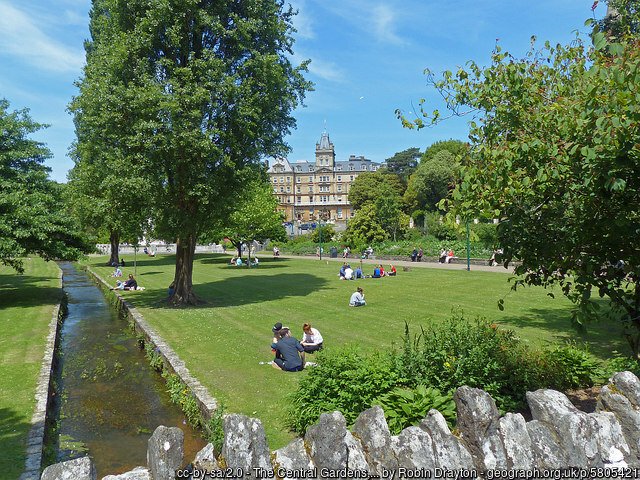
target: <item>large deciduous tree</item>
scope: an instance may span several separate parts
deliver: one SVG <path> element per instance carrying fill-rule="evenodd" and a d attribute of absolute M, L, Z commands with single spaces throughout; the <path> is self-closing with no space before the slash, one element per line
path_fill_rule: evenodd
<path fill-rule="evenodd" d="M 385 168 L 386 172 L 397 175 L 405 188 L 410 176 L 416 169 L 420 159 L 421 155 L 420 149 L 416 147 L 411 147 L 411 148 L 395 153 L 392 157 L 385 159 Z"/>
<path fill-rule="evenodd" d="M 310 85 L 303 77 L 304 66 L 296 67 L 291 64 L 293 11 L 280 0 L 248 0 L 240 2 L 221 2 L 214 0 L 152 0 L 146 1 L 94 0 L 94 8 L 100 17 L 100 28 L 92 32 L 94 41 L 88 63 L 93 55 L 101 62 L 112 62 L 128 81 L 122 83 L 122 101 L 112 97 L 104 98 L 103 109 L 122 111 L 122 118 L 104 120 L 111 126 L 123 121 L 127 128 L 123 139 L 136 154 L 136 162 L 142 167 L 138 173 L 149 185 L 154 212 L 153 221 L 155 229 L 162 238 L 175 238 L 177 245 L 174 294 L 170 301 L 174 304 L 194 304 L 198 301 L 192 290 L 193 262 L 197 237 L 230 213 L 246 179 L 254 175 L 261 158 L 284 154 L 288 150 L 283 138 L 296 124 L 291 112 L 301 101 Z M 103 30 L 110 32 L 108 41 L 100 41 Z M 96 126 L 103 120 L 96 118 Z"/>
<path fill-rule="evenodd" d="M 61 187 L 48 178 L 49 168 L 44 165 L 44 161 L 51 156 L 50 151 L 41 143 L 29 138 L 28 136 L 44 127 L 31 119 L 27 110 L 9 112 L 9 102 L 0 98 L 0 263 L 10 266 L 19 272 L 23 272 L 23 262 L 21 257 L 30 254 L 38 254 L 47 260 L 54 259 L 75 259 L 84 252 L 88 251 L 88 246 L 77 232 L 77 228 L 64 213 Z"/>
<path fill-rule="evenodd" d="M 640 196 L 640 44 L 637 34 L 609 37 L 595 28 L 590 46 L 578 39 L 569 46 L 547 44 L 540 50 L 532 49 L 525 59 L 517 59 L 497 47 L 493 53 L 491 66 L 483 68 L 472 62 L 455 73 L 447 73 L 440 79 L 430 78 L 455 113 L 475 113 L 476 119 L 470 123 L 470 138 L 473 144 L 472 159 L 462 170 L 462 178 L 453 195 L 453 213 L 466 218 L 484 214 L 501 219 L 497 233 L 507 261 L 517 258 L 523 263 L 515 269 L 521 276 L 516 285 L 559 285 L 563 293 L 578 305 L 574 319 L 579 322 L 597 314 L 596 297 L 606 297 L 627 327 L 626 335 L 633 352 L 638 355 L 640 348 Z M 439 113 L 425 113 L 427 119 L 405 120 L 405 124 L 419 127 L 438 119 Z"/>

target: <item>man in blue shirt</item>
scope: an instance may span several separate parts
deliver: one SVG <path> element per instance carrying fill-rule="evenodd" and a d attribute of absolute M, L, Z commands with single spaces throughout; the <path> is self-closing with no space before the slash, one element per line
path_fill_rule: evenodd
<path fill-rule="evenodd" d="M 272 343 L 272 348 L 280 355 L 272 363 L 272 367 L 281 369 L 284 371 L 288 371 L 290 372 L 303 370 L 304 366 L 304 349 L 298 340 L 291 336 L 289 328 L 283 327 L 280 331 L 280 338 L 277 343 Z"/>

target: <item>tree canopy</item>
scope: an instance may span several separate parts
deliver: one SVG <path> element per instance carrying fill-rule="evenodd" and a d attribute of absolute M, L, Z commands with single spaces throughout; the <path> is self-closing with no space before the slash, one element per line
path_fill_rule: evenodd
<path fill-rule="evenodd" d="M 231 213 L 246 181 L 257 174 L 261 158 L 283 154 L 288 150 L 283 138 L 296 124 L 291 112 L 302 100 L 310 85 L 303 77 L 306 64 L 297 67 L 291 64 L 293 40 L 292 10 L 278 0 L 249 0 L 241 2 L 219 2 L 212 0 L 170 0 L 146 2 L 133 2 L 122 0 L 93 0 L 91 39 L 87 44 L 87 66 L 79 95 L 97 107 L 80 119 L 81 128 L 94 128 L 112 134 L 136 165 L 136 173 L 148 186 L 155 230 L 160 237 L 175 239 L 177 245 L 174 295 L 170 301 L 175 304 L 192 304 L 198 301 L 192 291 L 193 258 L 198 237 Z M 101 79 L 90 73 L 94 66 L 115 81 L 113 89 L 93 88 Z M 120 125 L 124 131 L 121 136 L 117 132 Z"/>
<path fill-rule="evenodd" d="M 405 187 L 411 174 L 415 171 L 420 159 L 421 155 L 420 149 L 416 147 L 414 147 L 395 153 L 392 157 L 385 159 L 385 171 L 389 173 L 397 175 L 397 176 Z"/>
<path fill-rule="evenodd" d="M 383 195 L 390 195 L 396 197 L 400 197 L 404 189 L 396 175 L 387 174 L 379 170 L 375 172 L 364 172 L 359 174 L 351 184 L 349 188 L 349 202 L 354 210 L 358 210 L 368 203 L 375 203 L 376 199 Z"/>
<path fill-rule="evenodd" d="M 473 143 L 471 161 L 462 167 L 461 182 L 457 185 L 450 203 L 451 214 L 467 218 L 484 215 L 501 219 L 497 233 L 506 261 L 518 259 L 523 263 L 515 269 L 521 276 L 515 285 L 557 285 L 578 307 L 574 319 L 579 323 L 598 314 L 596 297 L 607 297 L 615 314 L 625 322 L 629 343 L 636 356 L 640 349 L 640 250 L 637 245 L 640 234 L 640 43 L 636 34 L 610 39 L 596 27 L 591 37 L 591 45 L 579 38 L 567 46 L 546 44 L 540 49 L 533 48 L 525 58 L 518 59 L 496 46 L 490 67 L 482 67 L 473 62 L 453 73 L 447 72 L 439 79 L 429 73 L 430 80 L 456 114 L 473 113 L 475 118 L 470 124 L 470 138 Z M 421 127 L 440 120 L 440 113 L 423 111 L 424 117 L 412 121 L 404 119 L 405 126 Z"/>
<path fill-rule="evenodd" d="M 49 168 L 44 165 L 44 161 L 52 155 L 42 143 L 29 139 L 29 135 L 40 130 L 44 126 L 33 121 L 26 110 L 9 112 L 9 102 L 0 98 L 0 263 L 10 266 L 19 272 L 23 272 L 23 256 L 30 254 L 38 254 L 47 260 L 54 259 L 76 259 L 83 253 L 89 251 L 89 247 L 78 232 L 77 228 L 65 213 L 62 200 L 62 187 L 48 178 Z"/>

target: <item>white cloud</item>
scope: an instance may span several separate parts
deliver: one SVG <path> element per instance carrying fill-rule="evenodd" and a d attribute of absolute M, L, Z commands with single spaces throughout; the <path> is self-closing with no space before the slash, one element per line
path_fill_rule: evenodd
<path fill-rule="evenodd" d="M 396 16 L 394 12 L 388 5 L 379 4 L 371 9 L 371 22 L 378 37 L 378 38 L 391 43 L 398 44 L 406 43 L 395 33 Z"/>
<path fill-rule="evenodd" d="M 293 54 L 293 60 L 294 64 L 300 64 L 302 61 L 310 59 L 311 61 L 308 67 L 309 73 L 325 80 L 336 82 L 340 82 L 344 80 L 344 73 L 335 63 L 322 60 L 312 55 L 309 56 L 299 52 Z"/>
<path fill-rule="evenodd" d="M 0 0 L 0 55 L 16 57 L 20 61 L 24 61 L 39 69 L 57 72 L 80 72 L 84 62 L 84 53 L 82 49 L 68 47 L 51 37 L 39 27 L 34 16 L 36 12 L 32 11 L 28 14 L 12 6 L 9 2 Z"/>
<path fill-rule="evenodd" d="M 315 38 L 315 32 L 313 28 L 313 22 L 308 13 L 306 2 L 302 1 L 298 1 L 294 7 L 298 12 L 293 19 L 293 24 L 297 31 L 296 38 L 311 39 Z"/>

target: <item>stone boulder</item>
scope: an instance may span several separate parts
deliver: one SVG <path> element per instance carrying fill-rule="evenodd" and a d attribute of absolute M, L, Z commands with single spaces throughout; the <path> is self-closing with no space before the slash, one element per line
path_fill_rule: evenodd
<path fill-rule="evenodd" d="M 418 427 L 411 426 L 406 428 L 397 436 L 392 438 L 392 451 L 398 462 L 398 468 L 405 468 L 412 471 L 423 469 L 428 470 L 433 470 L 436 466 L 435 456 L 433 451 L 431 438 L 426 431 Z M 406 477 L 406 475 L 399 473 L 398 478 Z"/>
<path fill-rule="evenodd" d="M 48 467 L 42 472 L 41 480 L 96 480 L 97 476 L 94 463 L 89 456 L 79 458 L 55 464 Z"/>
<path fill-rule="evenodd" d="M 228 468 L 234 469 L 234 476 L 245 478 L 253 477 L 253 468 L 260 468 L 271 471 L 270 453 L 263 426 L 259 420 L 238 414 L 225 415 L 223 423 L 224 435 L 224 442 L 221 455 Z"/>
<path fill-rule="evenodd" d="M 383 469 L 390 470 L 395 470 L 398 465 L 398 461 L 392 452 L 392 438 L 384 414 L 384 412 L 380 406 L 374 406 L 360 414 L 355 423 L 353 429 L 353 434 L 361 441 L 365 454 L 366 459 L 374 475 L 381 475 Z"/>
<path fill-rule="evenodd" d="M 630 461 L 634 465 L 638 465 L 638 459 L 640 459 L 640 410 L 631 403 L 629 399 L 617 391 L 614 385 L 610 384 L 603 387 L 598 398 L 597 409 L 598 412 L 609 412 L 613 413 L 619 423 L 632 455 L 630 456 L 636 461 Z"/>
<path fill-rule="evenodd" d="M 558 469 L 569 465 L 569 462 L 557 436 L 557 432 L 546 424 L 537 420 L 533 420 L 526 423 L 527 430 L 531 441 L 532 453 L 535 460 L 535 466 L 540 469 Z"/>
<path fill-rule="evenodd" d="M 295 470 L 300 471 L 309 472 L 315 467 L 305 448 L 304 442 L 301 438 L 297 438 L 286 446 L 273 452 L 274 466 L 279 478 L 286 480 L 290 478 L 286 473 Z M 285 473 L 284 476 L 280 473 Z"/>
<path fill-rule="evenodd" d="M 175 480 L 175 471 L 183 467 L 184 461 L 184 434 L 180 428 L 173 427 L 158 426 L 148 441 L 147 460 L 147 465 L 153 480 Z"/>
<path fill-rule="evenodd" d="M 363 470 L 370 471 L 361 445 L 346 428 L 346 422 L 344 416 L 339 412 L 328 413 L 322 414 L 318 422 L 307 430 L 305 437 L 305 442 L 309 449 L 313 463 L 321 470 L 325 469 L 333 471 L 332 476 L 337 471 L 347 468 L 351 470 Z"/>
<path fill-rule="evenodd" d="M 137 467 L 133 470 L 122 474 L 116 475 L 109 475 L 102 478 L 102 480 L 153 480 L 149 471 L 146 467 Z"/>
<path fill-rule="evenodd" d="M 455 470 L 470 470 L 474 468 L 474 462 L 470 452 L 468 451 L 463 442 L 452 434 L 447 424 L 445 419 L 439 411 L 431 409 L 419 425 L 424 430 L 430 435 L 432 442 L 435 463 L 437 467 Z"/>
<path fill-rule="evenodd" d="M 631 372 L 626 371 L 624 372 L 619 372 L 615 374 L 610 378 L 609 382 L 615 389 L 619 393 L 625 396 L 635 408 L 640 408 L 640 380 Z"/>
<path fill-rule="evenodd" d="M 500 416 L 494 401 L 489 394 L 480 389 L 464 386 L 457 389 L 454 398 L 457 408 L 457 427 L 460 431 L 461 438 L 469 448 L 478 469 L 482 471 L 489 469 L 503 469 L 508 468 L 507 455 L 499 433 L 500 421 Z"/>

